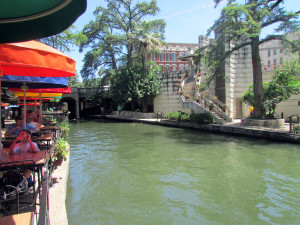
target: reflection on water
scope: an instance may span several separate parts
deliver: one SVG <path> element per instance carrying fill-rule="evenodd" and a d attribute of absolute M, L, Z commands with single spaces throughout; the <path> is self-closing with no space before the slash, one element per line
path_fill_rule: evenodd
<path fill-rule="evenodd" d="M 106 224 L 160 224 L 164 225 L 173 224 L 300 224 L 300 180 L 299 176 L 300 154 L 298 145 L 276 143 L 263 140 L 259 140 L 210 134 L 203 132 L 135 123 L 112 122 L 101 121 L 84 121 L 71 124 L 70 141 L 71 149 L 70 171 L 68 185 L 67 208 L 69 224 L 73 225 Z"/>

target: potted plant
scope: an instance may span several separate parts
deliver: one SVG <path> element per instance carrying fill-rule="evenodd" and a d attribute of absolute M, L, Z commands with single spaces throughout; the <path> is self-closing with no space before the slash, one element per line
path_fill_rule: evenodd
<path fill-rule="evenodd" d="M 189 94 L 186 94 L 185 97 L 185 99 L 189 99 L 190 95 L 189 97 Z"/>
<path fill-rule="evenodd" d="M 197 103 L 201 102 L 200 101 L 200 96 L 196 94 L 195 93 L 195 97 L 194 97 Z"/>
<path fill-rule="evenodd" d="M 182 94 L 183 96 L 184 92 L 183 90 L 179 90 L 178 92 L 181 96 Z"/>
<path fill-rule="evenodd" d="M 223 112 L 225 112 L 227 108 L 227 106 L 228 105 L 225 104 L 221 105 L 221 108 Z"/>
<path fill-rule="evenodd" d="M 59 125 L 61 129 L 62 133 L 62 135 L 64 138 L 68 137 L 69 131 L 70 131 L 69 124 L 68 122 L 64 121 L 63 122 L 62 121 L 60 125 Z"/>
<path fill-rule="evenodd" d="M 67 158 L 66 156 L 68 155 L 69 147 L 70 147 L 67 141 L 66 142 L 63 138 L 59 137 L 57 140 L 56 145 L 55 143 L 55 148 L 54 152 L 53 159 L 54 166 L 58 166 L 62 164 L 62 162 L 67 160 Z"/>
<path fill-rule="evenodd" d="M 214 105 L 215 104 L 211 103 L 209 105 L 209 110 L 212 111 L 214 107 Z"/>

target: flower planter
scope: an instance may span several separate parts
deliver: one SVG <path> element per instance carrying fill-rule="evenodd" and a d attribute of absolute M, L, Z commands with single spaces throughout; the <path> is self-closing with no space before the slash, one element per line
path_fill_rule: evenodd
<path fill-rule="evenodd" d="M 53 166 L 56 166 L 57 167 L 62 165 L 64 159 L 62 158 L 60 159 L 59 159 L 53 162 Z"/>

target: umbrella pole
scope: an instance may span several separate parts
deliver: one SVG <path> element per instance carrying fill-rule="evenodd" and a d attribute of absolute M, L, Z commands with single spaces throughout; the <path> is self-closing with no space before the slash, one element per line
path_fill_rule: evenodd
<path fill-rule="evenodd" d="M 42 94 L 40 91 L 40 104 L 39 117 L 39 123 L 42 124 Z"/>
<path fill-rule="evenodd" d="M 0 67 L 0 105 L 2 105 L 2 92 L 1 82 L 1 78 L 3 74 L 3 72 Z M 0 115 L 1 132 L 0 139 L 1 145 L 2 143 L 2 119 Z M 2 147 L 1 149 L 0 156 L 0 161 L 2 158 Z M 1 107 L 1 112 L 2 110 L 2 106 Z"/>
<path fill-rule="evenodd" d="M 25 85 L 25 81 L 24 84 L 21 88 L 22 89 L 24 94 L 23 101 L 24 104 L 23 109 L 24 112 L 23 113 L 24 116 L 22 117 L 24 118 L 23 125 L 24 129 L 26 129 L 26 112 L 27 114 L 26 110 L 27 112 L 26 107 L 26 92 L 28 89 L 27 85 L 26 87 Z"/>

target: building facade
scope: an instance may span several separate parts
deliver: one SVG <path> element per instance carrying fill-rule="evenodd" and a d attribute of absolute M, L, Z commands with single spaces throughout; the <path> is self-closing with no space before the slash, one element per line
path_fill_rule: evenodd
<path fill-rule="evenodd" d="M 159 54 L 155 53 L 154 52 L 150 54 L 148 59 L 154 62 L 162 68 L 162 72 L 173 72 L 180 71 L 189 70 L 189 66 L 188 62 L 178 60 L 177 57 L 183 56 L 185 55 L 192 54 L 197 48 L 198 50 L 198 44 L 188 43 L 166 43 L 166 45 L 160 47 L 157 49 L 161 52 Z"/>
<path fill-rule="evenodd" d="M 250 46 L 247 46 L 240 49 L 226 59 L 226 61 L 222 69 L 226 79 L 219 78 L 212 82 L 210 87 L 207 91 L 212 95 L 216 96 L 229 107 L 230 117 L 233 118 L 241 118 L 249 116 L 250 112 L 250 107 L 241 101 L 242 96 L 243 94 L 253 82 L 253 76 L 251 52 Z M 263 76 L 263 81 L 267 82 L 271 81 L 273 75 L 273 71 L 275 67 L 283 63 L 284 61 L 296 58 L 300 60 L 299 55 L 295 55 L 285 51 L 281 41 L 271 41 L 265 43 L 260 46 L 260 53 Z M 285 118 L 292 115 L 300 113 L 300 95 L 296 95 L 286 101 L 279 103 L 277 109 L 277 114 L 281 115 Z M 201 35 L 199 38 L 199 46 L 204 46 L 209 44 L 210 40 Z M 233 43 L 225 43 L 224 50 L 228 50 L 235 46 Z M 292 35 L 292 38 L 300 38 L 299 36 Z M 206 69 L 202 66 L 201 66 L 201 72 Z"/>

